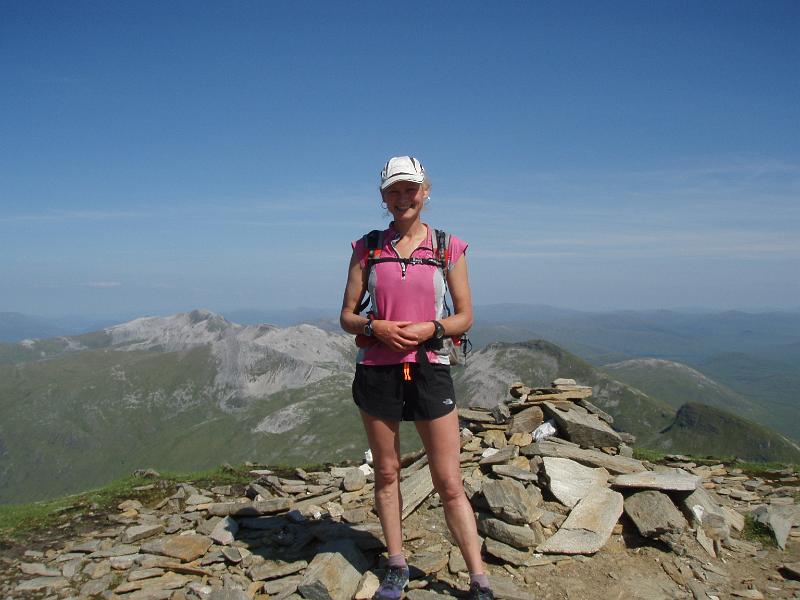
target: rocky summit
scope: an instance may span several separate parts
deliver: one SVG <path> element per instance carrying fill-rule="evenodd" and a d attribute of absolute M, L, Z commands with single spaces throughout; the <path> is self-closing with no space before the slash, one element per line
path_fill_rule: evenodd
<path fill-rule="evenodd" d="M 476 512 L 487 568 L 497 599 L 655 599 L 800 598 L 800 512 L 796 504 L 799 476 L 790 469 L 755 478 L 724 464 L 699 464 L 679 455 L 668 456 L 663 465 L 632 458 L 632 436 L 609 428 L 608 416 L 588 402 L 592 390 L 562 378 L 546 389 L 513 384 L 509 400 L 491 410 L 478 407 L 462 409 L 461 460 L 465 489 Z M 374 477 L 371 466 L 346 464 L 318 471 L 253 469 L 250 485 L 168 484 L 154 472 L 155 482 L 138 490 L 143 496 L 122 501 L 113 513 L 68 521 L 34 543 L 6 542 L 0 549 L 0 592 L 4 598 L 139 600 L 231 600 L 366 599 L 372 597 L 385 567 L 385 548 L 378 519 L 373 510 Z M 464 561 L 446 527 L 440 501 L 434 491 L 424 452 L 404 456 L 401 482 L 405 545 L 412 576 L 406 598 L 420 600 L 464 596 L 470 582 Z"/>

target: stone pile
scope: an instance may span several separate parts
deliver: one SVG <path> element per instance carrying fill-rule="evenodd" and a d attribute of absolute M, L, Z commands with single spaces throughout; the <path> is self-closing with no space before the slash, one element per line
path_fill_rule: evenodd
<path fill-rule="evenodd" d="M 679 455 L 659 466 L 632 458 L 632 437 L 611 427 L 614 420 L 589 402 L 592 389 L 561 378 L 551 388 L 532 389 L 518 383 L 511 386 L 511 399 L 491 409 L 461 408 L 461 463 L 465 488 L 474 508 L 491 579 L 498 598 L 523 599 L 539 597 L 542 569 L 562 567 L 600 553 L 613 537 L 621 546 L 648 544 L 663 553 L 660 563 L 672 589 L 663 597 L 709 599 L 724 597 L 763 598 L 800 592 L 800 564 L 789 562 L 770 575 L 774 589 L 760 589 L 736 578 L 723 562 L 761 557 L 767 552 L 760 544 L 739 539 L 747 515 L 769 527 L 782 549 L 798 538 L 797 475 L 789 469 L 768 480 L 751 478 L 723 465 L 698 465 Z M 252 470 L 253 481 L 247 486 L 222 485 L 206 489 L 187 483 L 179 484 L 150 506 L 133 499 L 121 503 L 105 524 L 55 549 L 27 551 L 22 559 L 0 564 L 0 595 L 11 598 L 34 597 L 53 599 L 101 597 L 107 600 L 275 600 L 370 598 L 382 573 L 384 544 L 372 500 L 374 476 L 369 465 L 333 467 L 319 472 Z M 408 598 L 420 600 L 458 595 L 469 587 L 465 563 L 446 530 L 439 498 L 435 495 L 426 456 L 422 452 L 405 457 L 401 480 L 404 543 L 413 572 Z M 555 434 L 539 437 L 546 421 L 555 427 Z"/>

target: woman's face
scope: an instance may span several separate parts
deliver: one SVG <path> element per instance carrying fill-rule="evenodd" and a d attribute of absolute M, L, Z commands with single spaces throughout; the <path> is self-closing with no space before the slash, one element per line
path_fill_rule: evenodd
<path fill-rule="evenodd" d="M 418 216 L 422 209 L 427 198 L 427 190 L 422 187 L 421 184 L 405 181 L 397 181 L 382 192 L 383 199 L 387 206 L 387 209 L 397 221 L 412 220 Z"/>

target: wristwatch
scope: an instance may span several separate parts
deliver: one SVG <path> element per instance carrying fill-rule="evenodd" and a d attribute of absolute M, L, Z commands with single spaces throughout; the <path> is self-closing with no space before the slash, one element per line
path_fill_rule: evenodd
<path fill-rule="evenodd" d="M 371 318 L 364 326 L 363 330 L 363 334 L 368 337 L 373 337 L 374 335 L 373 326 L 373 322 Z"/>
<path fill-rule="evenodd" d="M 445 330 L 443 325 L 438 321 L 434 320 L 432 322 L 435 328 L 434 335 L 434 339 L 440 340 L 444 338 L 445 334 Z"/>

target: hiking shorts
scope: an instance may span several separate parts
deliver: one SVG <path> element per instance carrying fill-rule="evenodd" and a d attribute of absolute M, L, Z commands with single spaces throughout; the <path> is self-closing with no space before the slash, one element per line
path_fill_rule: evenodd
<path fill-rule="evenodd" d="M 436 364 L 402 363 L 390 365 L 367 365 L 357 364 L 352 389 L 354 402 L 360 409 L 374 417 L 395 421 L 431 420 L 445 415 L 456 408 L 454 388 L 449 365 Z"/>

